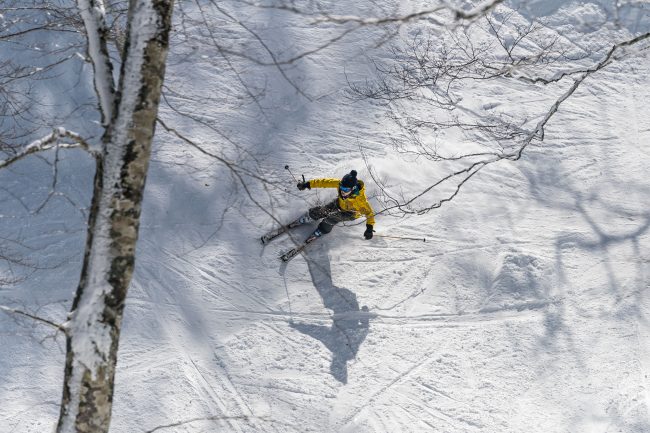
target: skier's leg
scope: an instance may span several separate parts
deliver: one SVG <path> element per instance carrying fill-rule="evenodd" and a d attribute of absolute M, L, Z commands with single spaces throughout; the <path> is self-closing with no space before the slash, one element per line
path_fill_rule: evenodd
<path fill-rule="evenodd" d="M 342 221 L 353 220 L 355 219 L 352 213 L 348 212 L 342 212 L 340 210 L 329 214 L 329 216 L 322 220 L 317 229 L 306 239 L 304 243 L 305 245 L 310 243 L 324 235 L 329 233 L 332 229 L 337 223 Z"/>
<path fill-rule="evenodd" d="M 310 208 L 308 212 L 297 220 L 306 223 L 320 219 L 327 218 L 338 212 L 337 200 L 335 200 L 323 206 L 318 206 Z M 323 221 L 317 228 L 305 241 L 305 243 L 309 243 L 320 237 L 324 234 L 331 232 L 331 227 L 323 225 Z"/>
<path fill-rule="evenodd" d="M 337 223 L 343 221 L 347 221 L 355 219 L 352 212 L 341 211 L 338 207 L 338 203 L 336 200 L 324 206 L 315 207 L 310 209 L 309 216 L 314 219 L 324 218 L 320 223 L 318 227 L 305 241 L 306 244 L 311 242 L 324 235 L 330 232 Z"/>
<path fill-rule="evenodd" d="M 310 209 L 309 217 L 312 218 L 320 216 L 320 218 L 326 217 L 319 225 L 317 229 L 304 241 L 304 243 L 288 251 L 280 257 L 285 263 L 305 249 L 307 245 L 324 235 L 324 234 L 329 233 L 335 224 L 342 221 L 354 220 L 354 214 L 350 212 L 344 212 L 338 209 L 336 201 L 325 206 Z M 324 216 L 322 212 L 328 212 Z"/>
<path fill-rule="evenodd" d="M 310 223 L 316 220 L 323 218 L 331 213 L 330 207 L 331 203 L 324 206 L 319 206 L 311 208 L 306 212 L 294 221 L 287 226 L 290 228 L 298 227 L 297 226 Z"/>
<path fill-rule="evenodd" d="M 314 219 L 310 216 L 310 212 L 308 210 L 306 213 L 302 215 L 294 221 L 289 224 L 288 225 L 289 228 L 293 228 L 298 226 L 301 225 L 309 223 L 314 221 Z"/>
<path fill-rule="evenodd" d="M 309 210 L 292 222 L 288 224 L 289 229 L 297 226 L 310 223 L 327 216 L 332 212 L 331 207 L 332 203 L 322 206 L 317 206 L 309 209 Z"/>
<path fill-rule="evenodd" d="M 308 215 L 312 220 L 316 220 L 320 219 L 325 218 L 338 211 L 337 198 L 335 200 L 325 205 L 321 206 L 317 206 L 309 209 Z"/>
<path fill-rule="evenodd" d="M 318 227 L 304 242 L 306 244 L 310 243 L 319 238 L 324 234 Z"/>
<path fill-rule="evenodd" d="M 285 225 L 276 228 L 261 236 L 261 240 L 262 244 L 265 244 L 276 238 L 289 230 L 294 228 L 314 221 L 314 220 L 310 215 L 309 211 L 304 214 L 295 220 Z"/>
<path fill-rule="evenodd" d="M 333 229 L 334 225 L 336 225 L 337 221 L 336 221 L 331 218 L 324 218 L 320 223 L 318 227 L 319 230 L 324 234 L 328 234 Z"/>
<path fill-rule="evenodd" d="M 324 235 L 325 234 L 330 233 L 334 226 L 340 222 L 345 221 L 350 221 L 355 219 L 353 213 L 339 210 L 332 213 L 321 222 L 318 227 Z"/>

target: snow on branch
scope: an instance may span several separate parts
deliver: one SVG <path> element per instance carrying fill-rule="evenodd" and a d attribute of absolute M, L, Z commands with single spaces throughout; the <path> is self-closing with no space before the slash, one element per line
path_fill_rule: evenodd
<path fill-rule="evenodd" d="M 50 134 L 34 141 L 28 145 L 21 151 L 14 155 L 4 160 L 0 161 L 0 169 L 4 168 L 21 159 L 27 156 L 35 153 L 49 150 L 55 148 L 63 148 L 67 149 L 78 148 L 84 149 L 96 158 L 99 157 L 99 153 L 91 149 L 86 141 L 77 133 L 61 128 L 55 128 Z M 60 138 L 70 138 L 74 143 L 59 143 Z"/>
<path fill-rule="evenodd" d="M 94 73 L 93 79 L 95 88 L 99 101 L 100 109 L 102 116 L 102 124 L 106 125 L 111 121 L 115 94 L 115 85 L 112 71 L 113 69 L 108 52 L 107 44 L 108 34 L 108 27 L 106 23 L 105 9 L 103 0 L 78 0 L 78 4 L 87 34 L 88 44 L 88 54 L 92 62 Z"/>

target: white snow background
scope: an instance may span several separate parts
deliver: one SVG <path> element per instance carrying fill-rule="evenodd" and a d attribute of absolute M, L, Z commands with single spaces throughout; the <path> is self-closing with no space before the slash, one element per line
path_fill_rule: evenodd
<path fill-rule="evenodd" d="M 427 242 L 377 237 L 363 240 L 363 223 L 340 226 L 285 266 L 277 256 L 294 244 L 285 236 L 262 248 L 258 237 L 276 224 L 251 201 L 242 185 L 226 166 L 158 127 L 146 190 L 135 275 L 128 296 L 119 354 L 111 431 L 116 433 L 161 432 L 241 432 L 650 433 L 650 184 L 647 177 L 650 164 L 650 65 L 646 53 L 623 57 L 588 78 L 547 124 L 544 141 L 529 145 L 521 160 L 495 163 L 474 176 L 453 200 L 425 214 L 401 218 L 377 216 L 376 234 L 425 238 Z M 384 33 L 371 27 L 354 32 L 330 47 L 284 67 L 302 95 L 273 68 L 236 60 L 240 77 L 225 72 L 216 51 L 198 50 L 191 36 L 208 30 L 181 18 L 198 14 L 192 3 L 179 2 L 174 23 L 189 32 L 173 35 L 160 118 L 211 153 L 222 155 L 286 186 L 266 189 L 252 178 L 245 179 L 253 197 L 281 220 L 290 221 L 314 204 L 333 198 L 334 190 L 297 191 L 285 164 L 299 177 L 340 177 L 355 168 L 373 196 L 379 191 L 369 176 L 363 156 L 387 184 L 411 197 L 445 175 L 445 166 L 398 154 L 389 141 L 399 132 L 380 105 L 353 101 L 346 96 L 347 84 L 373 78 L 370 60 L 389 58 L 391 42 L 381 43 Z M 59 152 L 57 194 L 36 214 L 51 188 L 53 154 L 29 159 L 0 172 L 0 237 L 10 239 L 5 245 L 38 266 L 18 282 L 0 287 L 0 303 L 63 323 L 78 281 L 85 237 L 85 211 L 91 190 L 92 164 L 81 151 Z M 58 416 L 64 361 L 64 338 L 42 324 L 9 314 L 0 314 L 0 433 L 51 432 Z M 621 16 L 619 27 L 608 28 L 614 1 L 527 1 L 520 19 L 545 18 L 548 28 L 577 46 L 588 48 L 631 38 L 650 29 L 649 8 L 634 8 L 635 16 Z M 89 64 L 79 59 L 66 66 L 71 72 L 36 85 L 35 94 L 82 134 L 97 133 L 83 126 L 96 117 Z M 291 55 L 317 45 L 341 29 L 311 26 L 291 14 L 242 6 L 232 9 L 250 24 L 273 50 Z M 534 94 L 478 83 L 462 91 L 466 105 L 518 111 L 533 127 L 568 86 L 540 86 Z M 211 30 L 216 38 L 251 38 L 239 25 L 225 23 Z M 340 14 L 380 14 L 373 2 L 357 2 L 354 7 L 338 5 Z M 257 105 L 243 99 L 240 78 L 264 91 Z M 416 3 L 383 4 L 383 12 L 415 10 Z M 440 146 L 453 146 L 457 137 L 440 135 Z M 312 228 L 297 229 L 297 240 L 306 237 Z M 415 27 L 404 26 L 399 35 L 408 37 Z M 602 60 L 595 54 L 586 64 Z"/>

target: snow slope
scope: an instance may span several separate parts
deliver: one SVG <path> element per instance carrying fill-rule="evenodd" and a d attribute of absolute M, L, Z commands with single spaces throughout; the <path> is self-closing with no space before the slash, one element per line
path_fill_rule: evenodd
<path fill-rule="evenodd" d="M 646 56 L 627 57 L 588 78 L 548 124 L 544 141 L 528 148 L 522 160 L 496 163 L 476 175 L 455 199 L 436 211 L 405 218 L 377 217 L 377 234 L 426 238 L 426 242 L 377 237 L 365 242 L 362 224 L 343 225 L 286 265 L 276 256 L 294 244 L 284 236 L 263 248 L 256 239 L 276 223 L 250 200 L 244 188 L 225 166 L 159 129 L 146 192 L 136 273 L 130 290 L 121 344 L 111 431 L 116 432 L 540 432 L 650 432 L 650 285 L 650 187 L 647 180 L 649 127 L 650 67 Z M 380 106 L 352 102 L 343 95 L 348 80 L 363 79 L 370 71 L 366 56 L 387 56 L 388 47 L 366 48 L 377 34 L 367 29 L 286 69 L 312 99 L 304 98 L 272 68 L 249 73 L 267 76 L 264 117 L 255 105 L 229 106 L 220 96 L 240 86 L 235 76 L 219 73 L 209 52 L 195 51 L 191 40 L 178 41 L 170 55 L 169 88 L 203 98 L 197 102 L 170 91 L 167 102 L 176 109 L 200 118 L 203 125 L 165 106 L 160 115 L 211 152 L 220 152 L 284 186 L 265 190 L 258 182 L 246 179 L 254 198 L 282 221 L 334 196 L 326 190 L 298 192 L 284 164 L 305 177 L 338 177 L 355 168 L 373 191 L 361 150 L 381 176 L 408 191 L 421 191 L 442 172 L 421 160 L 404 160 L 389 146 L 388 136 L 396 132 Z M 35 323 L 0 315 L 0 401 L 0 432 L 41 432 L 50 430 L 58 415 L 63 359 L 63 339 Z M 6 198 L 2 211 L 2 233 L 20 228 L 23 242 L 36 250 L 29 256 L 60 267 L 38 271 L 20 284 L 0 289 L 0 302 L 63 321 L 78 275 L 84 231 L 79 228 L 80 212 L 53 203 L 53 217 L 22 221 L 23 210 Z M 608 14 L 606 3 L 532 2 L 525 13 L 546 15 L 576 41 L 598 44 L 603 36 L 589 26 Z M 257 22 L 276 46 L 300 47 L 300 37 L 313 31 L 308 27 L 290 31 L 282 15 L 258 16 Z M 82 155 L 65 156 L 68 191 L 80 201 L 90 193 L 83 181 L 90 164 L 77 168 Z M 466 90 L 479 104 L 517 106 L 520 94 L 490 87 Z M 48 173 L 43 163 L 35 160 L 2 175 L 3 188 L 23 192 L 25 179 L 38 170 Z M 561 89 L 541 89 L 520 108 L 534 117 L 544 113 Z M 646 15 L 625 32 L 643 31 Z M 296 229 L 297 241 L 307 236 L 311 228 Z M 25 193 L 24 201 L 29 207 L 40 200 Z M 37 189 L 48 191 L 47 179 Z"/>

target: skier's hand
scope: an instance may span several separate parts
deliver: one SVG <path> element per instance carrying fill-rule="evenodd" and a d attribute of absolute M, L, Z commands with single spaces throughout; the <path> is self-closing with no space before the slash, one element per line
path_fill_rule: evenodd
<path fill-rule="evenodd" d="M 372 239 L 374 230 L 373 229 L 373 225 L 369 224 L 366 224 L 366 229 L 364 233 L 364 236 L 366 240 Z"/>
<path fill-rule="evenodd" d="M 298 182 L 297 187 L 300 190 L 311 189 L 309 181 L 305 181 L 307 182 Z"/>

